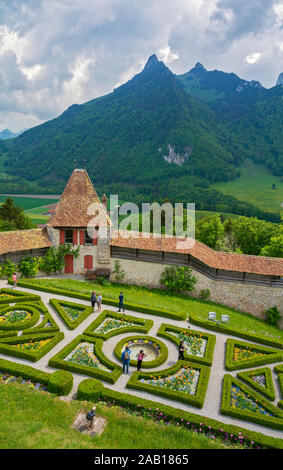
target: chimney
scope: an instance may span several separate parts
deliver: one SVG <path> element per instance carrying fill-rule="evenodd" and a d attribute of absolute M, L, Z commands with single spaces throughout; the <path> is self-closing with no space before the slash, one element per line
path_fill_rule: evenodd
<path fill-rule="evenodd" d="M 101 199 L 101 201 L 107 215 L 107 202 L 108 200 L 106 195 L 104 193 Z"/>

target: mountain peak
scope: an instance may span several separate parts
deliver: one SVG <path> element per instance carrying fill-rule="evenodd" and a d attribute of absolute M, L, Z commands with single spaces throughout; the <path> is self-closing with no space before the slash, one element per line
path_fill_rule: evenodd
<path fill-rule="evenodd" d="M 199 62 L 198 61 L 195 65 L 194 69 L 195 67 L 195 69 L 206 70 L 204 66 Z"/>
<path fill-rule="evenodd" d="M 144 67 L 144 70 L 147 69 L 151 68 L 153 66 L 158 63 L 159 63 L 159 62 L 158 58 L 156 54 L 152 54 L 148 59 Z"/>
<path fill-rule="evenodd" d="M 280 86 L 279 85 L 283 86 L 283 71 L 279 76 L 276 83 L 276 86 Z"/>

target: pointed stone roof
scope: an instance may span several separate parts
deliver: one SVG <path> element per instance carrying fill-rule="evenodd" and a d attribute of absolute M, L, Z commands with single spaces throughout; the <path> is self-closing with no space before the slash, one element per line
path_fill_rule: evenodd
<path fill-rule="evenodd" d="M 84 169 L 74 169 L 73 172 L 57 205 L 54 213 L 48 221 L 48 226 L 59 227 L 87 227 L 90 222 L 98 213 L 93 210 L 90 213 L 90 209 L 93 204 L 97 204 L 96 210 L 98 210 L 100 216 L 109 226 L 110 220 L 105 212 L 103 206 L 100 201 L 93 185 L 86 170 Z M 94 225 L 100 225 L 98 223 Z"/>

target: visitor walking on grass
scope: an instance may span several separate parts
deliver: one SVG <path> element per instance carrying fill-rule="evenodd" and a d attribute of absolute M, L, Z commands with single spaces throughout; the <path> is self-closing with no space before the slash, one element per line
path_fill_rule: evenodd
<path fill-rule="evenodd" d="M 101 312 L 102 298 L 101 294 L 98 294 L 97 300 L 98 312 Z"/>
<path fill-rule="evenodd" d="M 95 294 L 94 290 L 91 295 L 91 303 L 94 311 L 95 308 L 95 305 L 97 302 L 96 292 Z"/>
<path fill-rule="evenodd" d="M 16 273 L 14 273 L 12 277 L 12 279 L 14 283 L 14 288 L 16 288 L 17 284 L 17 280 Z"/>
<path fill-rule="evenodd" d="M 122 311 L 120 310 L 122 309 L 125 314 L 124 301 L 124 297 L 123 292 L 120 292 L 119 299 L 119 308 L 118 312 Z"/>
<path fill-rule="evenodd" d="M 123 373 L 128 373 L 129 369 L 130 356 L 131 352 L 131 351 L 127 345 L 121 356 L 121 359 L 123 363 Z"/>
<path fill-rule="evenodd" d="M 140 350 L 140 351 L 137 357 L 137 370 L 139 371 L 141 368 L 143 359 L 147 356 L 146 355 L 143 350 Z"/>
<path fill-rule="evenodd" d="M 186 349 L 183 341 L 181 341 L 179 345 L 179 358 L 177 359 L 181 360 L 184 360 L 184 352 Z"/>

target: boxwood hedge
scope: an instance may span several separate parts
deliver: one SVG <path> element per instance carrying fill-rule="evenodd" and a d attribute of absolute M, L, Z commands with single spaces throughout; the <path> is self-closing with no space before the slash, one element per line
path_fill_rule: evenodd
<path fill-rule="evenodd" d="M 269 400 L 274 401 L 275 399 L 275 392 L 273 382 L 271 369 L 266 367 L 267 368 L 263 368 L 253 369 L 248 371 L 242 372 L 237 373 L 237 377 L 246 383 L 252 388 L 259 392 L 263 395 Z M 258 375 L 263 373 L 265 377 L 265 387 L 256 382 L 252 379 L 251 375 Z"/>
<path fill-rule="evenodd" d="M 174 335 L 169 333 L 180 333 L 184 330 L 188 336 L 194 336 L 199 335 L 207 341 L 204 357 L 199 356 L 190 354 L 186 351 L 184 353 L 184 359 L 190 361 L 197 362 L 202 364 L 212 366 L 213 356 L 216 340 L 216 336 L 205 332 L 200 332 L 193 330 L 188 329 L 174 326 L 169 324 L 162 324 L 158 330 L 157 335 L 167 339 L 173 342 L 179 347 L 180 340 Z"/>
<path fill-rule="evenodd" d="M 82 335 L 80 335 L 73 340 L 53 357 L 49 361 L 49 366 L 60 369 L 67 370 L 92 377 L 101 379 L 111 383 L 115 383 L 120 376 L 122 372 L 122 368 L 110 361 L 104 354 L 102 350 L 103 342 L 101 339 L 92 339 L 89 337 Z M 84 341 L 93 344 L 95 354 L 99 361 L 104 365 L 112 371 L 110 372 L 104 371 L 97 368 L 94 368 L 64 360 L 67 355 L 71 353 L 74 348 Z"/>
<path fill-rule="evenodd" d="M 167 405 L 137 396 L 133 394 L 120 392 L 105 387 L 100 381 L 93 379 L 85 379 L 78 385 L 77 396 L 77 400 L 86 400 L 95 403 L 101 400 L 110 404 L 117 405 L 127 409 L 138 411 L 144 410 L 149 412 L 153 411 L 163 413 L 167 420 L 176 424 L 183 425 L 192 429 L 194 428 L 198 430 L 201 428 L 206 435 L 210 431 L 215 435 L 230 440 L 234 443 L 236 437 L 244 436 L 243 442 L 247 443 L 254 442 L 253 447 L 261 446 L 273 449 L 283 449 L 283 441 L 264 434 L 248 430 L 241 427 L 230 424 L 223 423 L 214 419 L 206 417 Z"/>
<path fill-rule="evenodd" d="M 127 384 L 127 387 L 138 390 L 145 391 L 176 401 L 180 401 L 199 408 L 202 408 L 206 394 L 210 373 L 210 368 L 206 366 L 179 360 L 176 364 L 169 368 L 161 371 L 151 372 L 134 372 L 131 376 Z M 183 366 L 192 368 L 192 369 L 200 371 L 199 380 L 197 386 L 196 394 L 194 395 L 187 393 L 163 387 L 161 387 L 141 382 L 142 379 L 149 379 L 155 377 L 162 378 L 170 376 L 179 371 Z"/>
<path fill-rule="evenodd" d="M 143 362 L 142 368 L 154 368 L 158 367 L 166 361 L 168 357 L 168 350 L 165 344 L 153 337 L 144 335 L 145 336 L 131 336 L 124 338 L 118 342 L 114 349 L 114 353 L 118 360 L 121 360 L 121 356 L 123 345 L 128 342 L 137 340 L 142 339 L 150 343 L 151 342 L 157 344 L 159 348 L 159 355 L 154 360 L 150 361 Z M 132 366 L 137 366 L 137 360 L 131 358 L 129 364 Z M 140 349 L 143 349 L 143 346 L 141 344 Z"/>
<path fill-rule="evenodd" d="M 210 320 L 205 320 L 198 318 L 196 314 L 192 313 L 189 318 L 189 321 L 193 324 L 200 326 L 207 329 L 239 337 L 245 339 L 255 341 L 267 345 L 276 347 L 283 350 L 283 344 L 282 340 L 277 340 L 274 338 L 269 338 L 265 337 L 252 333 L 244 332 L 240 329 L 233 328 L 233 325 L 223 324 L 220 323 L 218 324 Z"/>
<path fill-rule="evenodd" d="M 1 339 L 0 346 L 0 352 L 7 355 L 21 358 L 36 362 L 54 347 L 58 343 L 64 338 L 64 334 L 61 332 L 56 333 L 47 333 L 28 335 L 17 336 L 6 338 Z M 45 340 L 46 338 L 51 340 L 43 346 L 37 351 L 27 350 L 23 348 L 15 348 L 14 345 L 21 343 L 26 343 L 28 342 Z"/>
<path fill-rule="evenodd" d="M 63 301 L 55 299 L 50 299 L 49 303 L 55 310 L 60 316 L 70 330 L 74 329 L 86 319 L 89 315 L 93 313 L 93 309 L 91 306 L 87 306 L 80 304 L 75 303 L 73 302 Z M 80 309 L 81 311 L 76 320 L 71 320 L 64 309 L 64 306 L 72 308 Z"/>
<path fill-rule="evenodd" d="M 40 300 L 41 301 L 27 303 L 29 304 L 27 305 L 32 305 L 36 307 L 40 312 L 40 314 L 44 316 L 42 322 L 37 325 L 34 327 L 23 331 L 23 334 L 27 334 L 42 333 L 44 328 L 46 332 L 56 332 L 60 330 L 59 327 L 42 301 Z M 46 326 L 49 321 L 50 326 Z"/>
<path fill-rule="evenodd" d="M 110 311 L 111 310 L 103 310 L 103 312 L 84 330 L 83 334 L 96 338 L 101 338 L 99 339 L 106 340 L 121 333 L 136 332 L 147 333 L 151 329 L 153 325 L 153 321 L 148 319 L 143 319 Z M 126 326 L 122 328 L 113 329 L 104 334 L 95 331 L 106 318 L 111 318 L 121 320 L 128 321 L 136 324 L 134 325 Z"/>
<path fill-rule="evenodd" d="M 36 300 L 40 300 L 40 296 L 39 295 L 27 293 L 9 288 L 4 288 L 0 289 L 0 295 L 1 295 L 0 300 L 0 304 L 13 303 L 31 301 Z M 5 297 L 5 294 L 6 294 L 13 297 Z M 2 298 L 1 294 L 4 294 Z M 9 283 L 13 283 L 11 282 L 9 281 Z"/>
<path fill-rule="evenodd" d="M 29 380 L 40 383 L 47 386 L 48 391 L 57 395 L 66 395 L 70 392 L 72 388 L 73 380 L 72 374 L 66 371 L 55 371 L 52 373 L 47 373 L 26 365 L 21 364 L 9 361 L 4 359 L 0 359 L 0 372 L 3 372 Z M 60 372 L 60 375 L 57 373 Z"/>
<path fill-rule="evenodd" d="M 36 305 L 21 303 L 20 306 L 10 307 L 12 306 L 6 306 L 0 309 L 0 316 L 13 310 L 23 310 L 31 314 L 31 319 L 17 322 L 5 322 L 7 323 L 1 322 L 0 325 L 0 330 L 5 331 L 18 330 L 22 330 L 30 328 L 38 322 L 40 318 L 40 313 Z"/>
<path fill-rule="evenodd" d="M 71 392 L 73 385 L 73 376 L 70 372 L 62 370 L 57 370 L 50 374 L 48 384 L 48 391 L 52 393 L 54 393 L 58 395 L 67 395 Z"/>
<path fill-rule="evenodd" d="M 231 371 L 236 370 L 254 367 L 261 365 L 277 362 L 283 361 L 283 351 L 278 350 L 269 348 L 259 345 L 245 342 L 228 338 L 226 342 L 226 354 L 225 365 L 226 369 Z M 245 359 L 236 361 L 233 360 L 234 352 L 235 347 L 257 351 L 264 354 L 261 356 L 253 356 L 249 359 Z"/>
<path fill-rule="evenodd" d="M 223 378 L 223 384 L 221 406 L 221 413 L 230 416 L 240 419 L 254 422 L 261 425 L 283 430 L 283 412 L 277 407 L 272 404 L 263 397 L 258 394 L 257 392 L 230 375 L 226 374 Z M 259 412 L 251 411 L 247 406 L 243 409 L 231 406 L 231 394 L 232 384 L 240 388 L 248 398 L 263 406 L 266 411 L 273 415 L 273 416 L 266 415 Z"/>
<path fill-rule="evenodd" d="M 132 303 L 126 302 L 124 303 L 126 309 L 143 313 L 153 315 L 170 318 L 181 321 L 186 319 L 186 314 L 182 312 L 171 312 L 166 310 L 154 308 Z M 25 287 L 27 288 L 56 294 L 90 301 L 90 295 L 82 294 L 78 292 L 71 291 L 60 289 L 48 287 L 31 283 L 27 281 L 18 281 L 18 285 L 21 287 Z M 108 298 L 103 297 L 103 302 L 104 304 L 113 306 L 118 308 L 118 301 Z M 12 284 L 11 279 L 8 283 Z"/>

